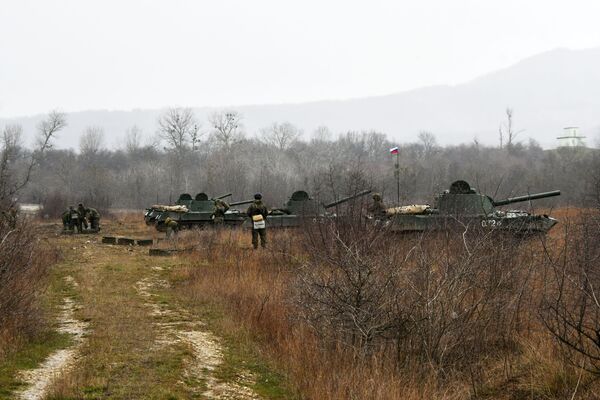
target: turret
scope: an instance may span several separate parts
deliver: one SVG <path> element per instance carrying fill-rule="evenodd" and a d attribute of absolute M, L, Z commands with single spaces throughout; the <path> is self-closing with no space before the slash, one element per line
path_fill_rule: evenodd
<path fill-rule="evenodd" d="M 479 193 L 475 190 L 465 181 L 457 181 L 452 183 L 449 190 L 439 195 L 436 202 L 435 210 L 441 214 L 450 215 L 489 215 L 494 212 L 495 207 L 519 202 L 544 198 L 560 195 L 560 190 L 521 196 L 495 201 L 490 197 Z"/>

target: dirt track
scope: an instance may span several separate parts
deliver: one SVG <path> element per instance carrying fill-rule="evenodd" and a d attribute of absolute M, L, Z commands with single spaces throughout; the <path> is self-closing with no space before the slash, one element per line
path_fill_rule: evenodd
<path fill-rule="evenodd" d="M 171 269 L 181 263 L 177 257 L 149 257 L 147 247 L 110 245 L 102 244 L 100 235 L 59 235 L 51 227 L 45 226 L 50 245 L 59 247 L 64 254 L 64 261 L 54 268 L 53 274 L 65 282 L 76 295 L 64 298 L 57 319 L 58 331 L 72 335 L 72 346 L 54 351 L 37 369 L 19 372 L 24 386 L 14 397 L 27 400 L 42 399 L 47 396 L 60 397 L 82 396 L 86 393 L 97 391 L 100 397 L 125 398 L 157 398 L 170 394 L 175 398 L 242 399 L 260 399 L 252 387 L 255 382 L 252 373 L 243 369 L 230 380 L 224 381 L 217 372 L 224 362 L 223 340 L 215 332 L 211 332 L 204 321 L 178 304 L 169 302 L 168 292 L 173 289 L 167 279 Z M 128 224 L 112 223 L 105 227 L 103 233 L 142 237 L 156 234 L 138 223 Z"/>

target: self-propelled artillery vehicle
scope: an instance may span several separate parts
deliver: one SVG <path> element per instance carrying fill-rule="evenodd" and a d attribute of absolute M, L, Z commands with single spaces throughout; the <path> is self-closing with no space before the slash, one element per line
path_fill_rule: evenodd
<path fill-rule="evenodd" d="M 334 207 L 365 195 L 371 193 L 371 190 L 365 190 L 355 194 L 338 200 L 328 204 L 323 204 L 312 198 L 304 191 L 298 191 L 294 192 L 282 208 L 276 208 L 271 210 L 266 220 L 266 226 L 272 228 L 279 228 L 298 227 L 307 219 L 311 220 L 320 217 L 334 217 L 335 215 L 328 210 Z"/>
<path fill-rule="evenodd" d="M 559 221 L 547 215 L 532 214 L 521 210 L 501 210 L 496 207 L 515 203 L 551 197 L 560 195 L 560 190 L 526 195 L 500 200 L 495 200 L 488 196 L 477 192 L 465 181 L 460 180 L 451 184 L 450 188 L 436 196 L 434 206 L 424 205 L 414 205 L 391 208 L 386 210 L 386 219 L 385 224 L 391 231 L 402 232 L 452 229 L 452 227 L 477 227 L 490 230 L 506 231 L 516 235 L 524 235 L 534 233 L 546 233 Z"/>
<path fill-rule="evenodd" d="M 175 206 L 168 207 L 156 214 L 155 221 L 156 230 L 162 231 L 166 230 L 164 223 L 168 217 L 176 221 L 181 229 L 197 227 L 211 226 L 215 224 L 215 215 L 216 201 L 229 197 L 231 193 L 214 198 L 210 198 L 204 193 L 198 193 L 193 199 L 189 194 L 183 193 L 179 198 Z M 246 215 L 238 210 L 230 208 L 224 213 L 223 220 L 223 225 L 230 226 L 240 225 L 244 222 Z M 251 203 L 254 200 L 246 200 L 237 202 L 230 203 L 229 207 Z"/>

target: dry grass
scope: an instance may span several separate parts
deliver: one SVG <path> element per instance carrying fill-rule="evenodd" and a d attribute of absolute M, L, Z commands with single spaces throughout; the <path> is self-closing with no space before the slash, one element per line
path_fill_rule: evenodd
<path fill-rule="evenodd" d="M 220 327 L 229 332 L 250 332 L 260 349 L 283 371 L 302 398 L 320 399 L 435 399 L 493 398 L 504 399 L 539 398 L 549 399 L 576 398 L 595 398 L 599 387 L 592 376 L 566 361 L 560 348 L 540 321 L 538 309 L 544 277 L 542 262 L 544 246 L 557 251 L 565 238 L 559 225 L 546 240 L 532 238 L 522 242 L 509 242 L 494 255 L 496 264 L 489 268 L 489 274 L 476 277 L 491 279 L 498 273 L 504 283 L 502 292 L 490 292 L 490 303 L 506 301 L 509 307 L 497 305 L 479 309 L 490 314 L 481 317 L 483 322 L 497 324 L 503 321 L 504 330 L 488 329 L 483 347 L 465 347 L 467 363 L 439 365 L 419 364 L 418 357 L 409 359 L 403 366 L 385 341 L 378 342 L 368 353 L 360 352 L 338 340 L 330 340 L 301 317 L 302 309 L 297 306 L 300 267 L 310 261 L 311 257 L 300 244 L 302 240 L 298 232 L 270 231 L 271 246 L 268 251 L 253 251 L 250 247 L 250 236 L 248 232 L 226 230 L 218 233 L 204 232 L 190 232 L 180 237 L 181 245 L 196 246 L 196 252 L 187 257 L 188 262 L 172 272 L 171 280 L 176 283 L 182 300 L 192 304 L 215 305 L 224 313 Z M 478 268 L 485 268 L 489 259 L 482 256 L 481 260 L 473 259 Z M 431 252 L 443 247 L 442 242 L 428 243 Z M 563 218 L 580 215 L 577 211 L 563 210 Z M 398 246 L 402 247 L 406 237 L 397 237 Z M 508 258 L 501 254 L 507 251 L 516 253 Z M 477 336 L 478 330 L 464 334 Z M 497 239 L 490 242 L 498 247 Z M 330 337 L 338 337 L 334 331 Z"/>
<path fill-rule="evenodd" d="M 368 359 L 361 359 L 350 349 L 339 346 L 325 348 L 311 329 L 302 323 L 294 313 L 290 287 L 295 280 L 296 268 L 302 256 L 293 244 L 297 239 L 295 232 L 271 232 L 271 251 L 254 251 L 249 248 L 249 233 L 237 231 L 225 231 L 215 238 L 211 233 L 199 234 L 202 243 L 201 250 L 189 257 L 190 265 L 181 268 L 173 273 L 172 280 L 179 283 L 182 295 L 187 301 L 201 304 L 216 303 L 225 310 L 223 329 L 230 331 L 249 330 L 262 345 L 261 349 L 284 370 L 302 398 L 359 399 L 464 398 L 469 389 L 463 383 L 451 384 L 441 389 L 433 376 L 421 376 L 391 369 L 386 365 L 385 356 L 377 354 Z"/>
<path fill-rule="evenodd" d="M 149 273 L 151 267 L 174 263 L 171 259 L 151 259 L 147 254 L 148 248 L 123 246 L 109 246 L 100 244 L 100 237 L 96 235 L 67 235 L 55 239 L 54 243 L 64 250 L 65 258 L 59 267 L 61 276 L 71 275 L 77 284 L 77 289 L 73 294 L 80 305 L 77 318 L 89 322 L 89 332 L 81 348 L 77 367 L 62 375 L 53 385 L 49 397 L 54 399 L 73 398 L 98 398 L 110 396 L 116 398 L 185 398 L 188 393 L 179 383 L 182 375 L 183 359 L 189 355 L 189 350 L 184 346 L 173 346 L 155 349 L 157 334 L 153 320 L 143 299 L 136 293 L 136 283 Z M 125 219 L 103 220 L 103 234 L 146 237 L 153 233 L 139 222 L 133 223 L 134 216 Z"/>
<path fill-rule="evenodd" d="M 51 266 L 57 261 L 59 256 L 57 252 L 43 245 L 39 246 L 38 237 L 34 229 L 21 220 L 15 228 L 0 225 L 0 361 L 29 342 L 33 341 L 48 330 L 45 311 L 42 303 L 43 293 L 48 284 L 48 272 Z"/>

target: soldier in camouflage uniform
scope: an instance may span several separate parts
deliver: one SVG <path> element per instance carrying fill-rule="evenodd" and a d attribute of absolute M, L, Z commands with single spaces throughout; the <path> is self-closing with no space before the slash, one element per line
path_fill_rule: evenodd
<path fill-rule="evenodd" d="M 169 239 L 174 239 L 176 238 L 179 227 L 177 221 L 169 217 L 167 217 L 164 223 L 167 229 L 166 233 L 166 237 Z"/>
<path fill-rule="evenodd" d="M 75 206 L 69 206 L 69 208 L 63 215 L 63 221 L 65 221 L 66 220 L 68 228 L 69 231 L 73 232 L 76 226 L 79 230 L 80 223 L 79 225 L 79 214 L 75 208 L 73 207 Z"/>
<path fill-rule="evenodd" d="M 100 216 L 99 212 L 94 208 L 90 208 L 92 207 L 86 209 L 86 216 L 89 221 L 91 230 L 98 231 L 100 228 L 99 224 Z"/>
<path fill-rule="evenodd" d="M 83 228 L 87 229 L 88 228 L 88 224 L 86 218 L 86 209 L 82 203 L 78 203 L 77 213 L 79 214 L 78 223 L 78 232 L 81 233 L 83 232 Z"/>
<path fill-rule="evenodd" d="M 372 197 L 373 199 L 373 204 L 368 207 L 368 212 L 376 219 L 384 219 L 387 215 L 385 206 L 383 202 L 381 194 L 375 192 Z"/>
<path fill-rule="evenodd" d="M 247 210 L 247 215 L 250 217 L 252 225 L 252 242 L 254 249 L 258 249 L 258 242 L 260 237 L 261 246 L 265 248 L 267 243 L 266 230 L 266 220 L 268 213 L 267 207 L 262 203 L 262 194 L 258 193 L 254 196 L 254 201 Z"/>
<path fill-rule="evenodd" d="M 61 218 L 62 216 L 63 229 L 64 231 L 71 230 L 71 225 L 70 227 L 71 221 L 71 212 L 73 211 L 73 207 L 70 207 L 62 213 Z"/>
<path fill-rule="evenodd" d="M 213 220 L 214 224 L 221 225 L 223 224 L 226 210 L 229 210 L 229 204 L 223 200 L 221 199 L 217 199 L 214 201 Z"/>

